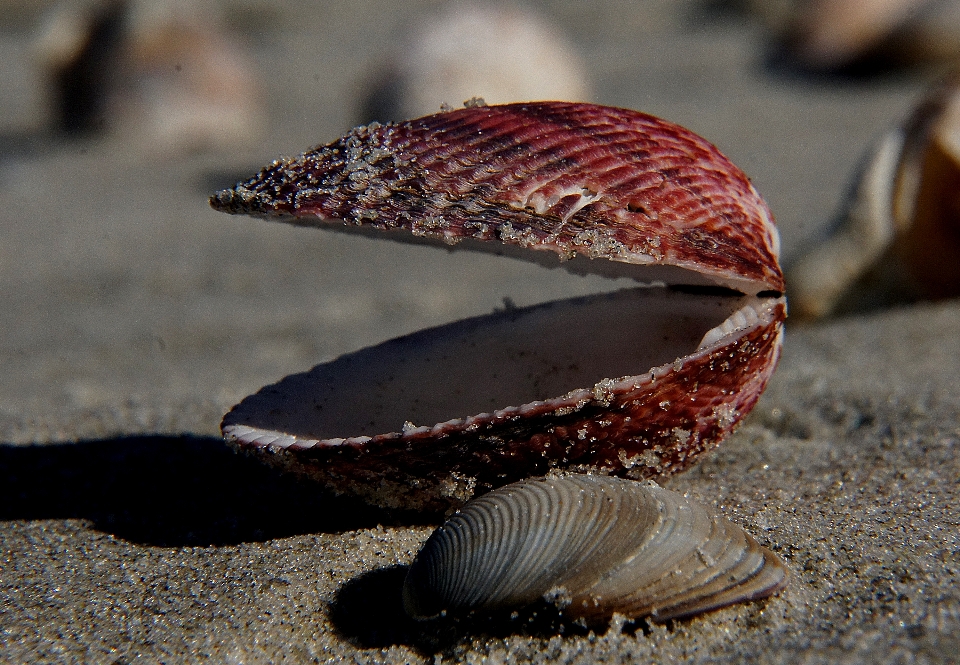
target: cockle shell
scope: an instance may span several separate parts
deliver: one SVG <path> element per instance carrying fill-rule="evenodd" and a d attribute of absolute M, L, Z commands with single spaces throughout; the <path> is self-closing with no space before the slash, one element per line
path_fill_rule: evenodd
<path fill-rule="evenodd" d="M 658 621 L 684 617 L 740 602 L 767 597 L 785 586 L 788 574 L 779 559 L 733 523 L 676 493 L 653 484 L 603 476 L 570 475 L 559 477 L 524 480 L 493 491 L 466 504 L 427 540 L 408 571 L 403 590 L 404 609 L 414 618 L 427 619 L 446 614 L 521 608 L 542 599 L 556 604 L 567 616 L 593 623 L 608 619 L 616 612 L 630 618 L 650 617 Z"/>
<path fill-rule="evenodd" d="M 793 312 L 812 319 L 839 311 L 861 309 L 893 302 L 923 298 L 942 298 L 960 295 L 960 163 L 960 73 L 955 73 L 931 90 L 903 123 L 885 134 L 869 156 L 829 237 L 816 242 L 789 267 Z"/>
<path fill-rule="evenodd" d="M 776 230 L 767 208 L 744 174 L 707 141 L 676 125 L 633 111 L 579 103 L 541 102 L 488 107 L 478 104 L 401 123 L 358 127 L 336 142 L 270 165 L 250 180 L 215 195 L 210 203 L 219 210 L 281 219 L 288 222 L 518 256 L 570 270 L 636 278 L 639 288 L 496 313 L 420 332 L 345 356 L 283 380 L 244 400 L 225 416 L 222 427 L 226 439 L 243 449 L 261 450 L 275 464 L 381 505 L 442 510 L 462 503 L 476 493 L 558 467 L 645 478 L 678 472 L 721 440 L 757 401 L 778 360 L 785 309 Z"/>

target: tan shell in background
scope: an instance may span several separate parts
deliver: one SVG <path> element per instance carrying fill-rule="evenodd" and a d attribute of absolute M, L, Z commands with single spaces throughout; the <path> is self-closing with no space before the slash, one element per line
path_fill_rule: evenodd
<path fill-rule="evenodd" d="M 377 504 L 439 510 L 462 503 L 476 493 L 558 467 L 643 478 L 674 473 L 717 444 L 754 405 L 778 361 L 785 310 L 776 231 L 767 208 L 744 174 L 705 140 L 676 125 L 634 111 L 578 103 L 544 102 L 486 107 L 480 104 L 396 124 L 359 127 L 335 142 L 291 159 L 277 161 L 249 180 L 210 199 L 214 208 L 314 226 L 511 255 L 577 271 L 631 277 L 639 281 L 636 289 L 497 313 L 417 333 L 351 354 L 283 380 L 244 400 L 223 418 L 224 437 L 242 449 L 261 452 L 268 461 Z"/>
<path fill-rule="evenodd" d="M 513 610 L 543 600 L 554 603 L 566 616 L 593 624 L 608 620 L 616 612 L 628 618 L 650 617 L 657 621 L 685 617 L 736 603 L 767 597 L 786 586 L 787 572 L 777 557 L 732 522 L 711 514 L 698 504 L 654 484 L 600 476 L 570 475 L 558 478 L 529 479 L 495 490 L 466 504 L 430 537 L 420 550 L 408 572 L 402 592 L 407 613 L 419 620 L 474 611 Z"/>
<path fill-rule="evenodd" d="M 825 72 L 840 72 L 861 67 L 865 73 L 878 67 L 913 65 L 924 63 L 951 63 L 960 59 L 960 3 L 955 0 L 751 0 L 747 3 L 777 38 L 787 57 L 798 66 L 812 71 Z"/>
<path fill-rule="evenodd" d="M 42 19 L 30 49 L 49 89 L 50 105 L 59 115 L 48 120 L 59 130 L 79 134 L 117 132 L 144 153 L 179 154 L 202 150 L 249 145 L 261 135 L 265 122 L 259 71 L 249 51 L 227 25 L 228 12 L 220 3 L 207 0 L 184 2 L 177 0 L 78 0 L 52 3 Z"/>
<path fill-rule="evenodd" d="M 841 311 L 868 308 L 924 298 L 945 298 L 960 295 L 960 113 L 960 74 L 955 74 L 937 86 L 920 102 L 906 122 L 887 133 L 873 150 L 857 179 L 837 225 L 827 238 L 812 245 L 788 270 L 793 314 L 813 318 Z"/>

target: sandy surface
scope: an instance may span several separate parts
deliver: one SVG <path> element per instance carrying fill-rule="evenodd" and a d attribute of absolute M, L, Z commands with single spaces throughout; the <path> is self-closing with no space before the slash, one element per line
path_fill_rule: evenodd
<path fill-rule="evenodd" d="M 220 415 L 244 395 L 295 370 L 421 327 L 490 311 L 508 296 L 521 305 L 599 286 L 531 266 L 225 217 L 206 207 L 208 193 L 275 157 L 331 140 L 353 124 L 362 84 L 387 52 L 390 35 L 409 18 L 409 4 L 359 2 L 338 10 L 294 6 L 249 41 L 265 76 L 271 122 L 264 136 L 244 151 L 172 156 L 147 151 L 130 137 L 65 143 L 30 137 L 35 118 L 22 30 L 0 33 L 3 94 L 0 169 L 0 481 L 0 662 L 422 662 L 492 658 L 491 662 L 955 662 L 960 644 L 960 303 L 923 304 L 789 329 L 781 366 L 756 410 L 719 451 L 667 485 L 698 498 L 744 526 L 783 557 L 794 579 L 780 597 L 666 625 L 630 625 L 595 634 L 569 627 L 475 622 L 424 628 L 405 620 L 397 604 L 403 569 L 431 529 L 409 515 L 392 515 L 301 486 L 225 449 L 216 434 Z M 804 80 L 763 67 L 764 38 L 755 25 L 665 0 L 640 4 L 552 2 L 541 5 L 584 51 L 597 101 L 643 110 L 683 123 L 716 143 L 750 174 L 779 219 L 787 257 L 824 228 L 861 153 L 883 127 L 903 114 L 931 74 L 914 72 L 859 83 Z"/>

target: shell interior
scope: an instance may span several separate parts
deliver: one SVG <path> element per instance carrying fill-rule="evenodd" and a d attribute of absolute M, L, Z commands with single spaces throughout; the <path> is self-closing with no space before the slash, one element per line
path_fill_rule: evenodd
<path fill-rule="evenodd" d="M 572 475 L 557 478 L 529 479 L 501 488 L 468 503 L 429 538 L 410 567 L 404 586 L 404 605 L 410 616 L 425 620 L 442 614 L 519 608 L 544 599 L 557 604 L 568 616 L 594 622 L 609 619 L 615 612 L 631 618 L 649 616 L 659 621 L 688 616 L 735 603 L 770 596 L 786 584 L 786 570 L 775 555 L 734 524 L 680 495 L 652 484 L 600 476 Z"/>
<path fill-rule="evenodd" d="M 244 428 L 255 422 L 263 445 L 309 447 L 321 442 L 335 444 L 391 432 L 405 432 L 438 424 L 556 399 L 580 400 L 579 391 L 592 393 L 594 386 L 605 379 L 640 375 L 716 345 L 723 337 L 768 318 L 769 305 L 762 299 L 726 291 L 700 294 L 655 287 L 642 287 L 494 313 L 422 331 L 353 353 L 286 378 L 244 401 L 225 419 L 225 433 L 243 436 Z"/>

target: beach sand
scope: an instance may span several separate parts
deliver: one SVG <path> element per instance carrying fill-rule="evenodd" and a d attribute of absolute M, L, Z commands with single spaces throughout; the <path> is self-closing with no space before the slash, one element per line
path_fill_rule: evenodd
<path fill-rule="evenodd" d="M 777 597 L 663 625 L 641 622 L 592 632 L 568 626 L 481 621 L 419 626 L 404 617 L 398 603 L 404 568 L 433 528 L 416 515 L 392 514 L 290 480 L 226 449 L 218 435 L 219 418 L 238 399 L 287 374 L 412 330 L 494 310 L 507 297 L 520 305 L 591 290 L 597 283 L 528 265 L 221 215 L 207 207 L 207 196 L 274 159 L 334 139 L 354 124 L 363 85 L 387 55 L 390 36 L 422 3 L 359 2 L 335 9 L 303 2 L 285 8 L 250 46 L 263 73 L 270 122 L 263 137 L 243 150 L 160 155 L 119 134 L 99 140 L 55 141 L 35 134 L 29 98 L 3 94 L 0 165 L 0 546 L 0 662 L 358 662 L 598 662 L 955 663 L 960 646 L 960 302 L 915 304 L 805 326 L 789 322 L 782 361 L 764 397 L 739 430 L 691 471 L 664 481 L 736 521 L 782 557 L 791 572 L 790 586 Z M 585 56 L 597 102 L 643 110 L 680 123 L 712 140 L 749 174 L 777 216 L 787 260 L 826 228 L 861 155 L 886 126 L 905 114 L 933 73 L 913 71 L 859 81 L 804 79 L 765 65 L 766 37 L 751 20 L 708 12 L 704 3 L 549 2 L 538 6 L 565 30 Z M 6 89 L 26 91 L 25 32 L 0 33 Z"/>

